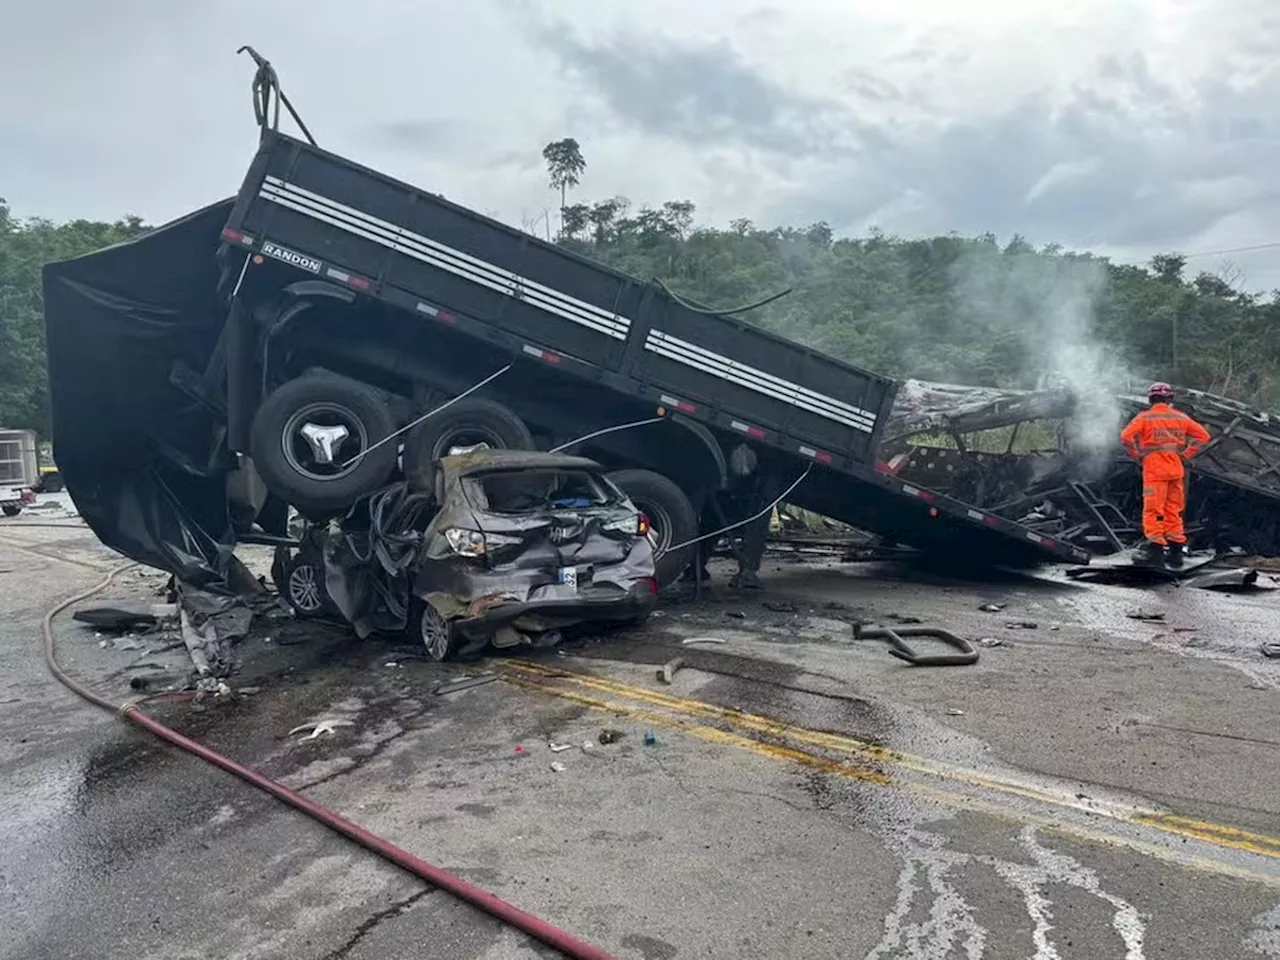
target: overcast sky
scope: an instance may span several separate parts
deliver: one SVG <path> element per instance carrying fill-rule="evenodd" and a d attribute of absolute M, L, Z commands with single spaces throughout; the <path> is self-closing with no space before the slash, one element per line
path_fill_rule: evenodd
<path fill-rule="evenodd" d="M 273 61 L 291 98 L 322 146 L 518 225 L 553 204 L 540 153 L 545 142 L 571 135 L 580 141 L 588 166 L 576 199 L 694 200 L 702 221 L 720 225 L 744 215 L 764 225 L 828 222 L 841 234 L 877 227 L 901 235 L 1011 233 L 1132 260 L 1171 248 L 1197 253 L 1280 241 L 1280 2 L 1273 0 L 795 0 L 774 5 L 743 0 L 312 0 L 303 4 L 237 0 L 8 0 L 3 17 L 5 55 L 0 60 L 0 191 L 18 216 L 114 218 L 130 212 L 159 222 L 234 192 L 257 142 L 249 93 L 252 63 L 234 52 L 248 42 Z M 1252 289 L 1280 286 L 1280 247 L 1191 260 L 1193 269 L 1221 270 L 1229 260 Z"/>

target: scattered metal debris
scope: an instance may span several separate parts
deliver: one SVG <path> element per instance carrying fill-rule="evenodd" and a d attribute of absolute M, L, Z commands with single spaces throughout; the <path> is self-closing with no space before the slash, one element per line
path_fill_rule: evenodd
<path fill-rule="evenodd" d="M 1037 630 L 1040 625 L 1035 621 L 1023 620 L 1021 621 L 1009 621 L 1004 624 L 1006 629 Z"/>
<path fill-rule="evenodd" d="M 688 645 L 709 643 L 712 644 L 726 644 L 728 641 L 722 638 L 707 636 L 709 637 L 694 637 L 683 639 L 681 642 L 682 645 Z"/>
<path fill-rule="evenodd" d="M 1259 570 L 1251 568 L 1239 568 L 1230 570 L 1202 574 L 1187 581 L 1184 586 L 1224 592 L 1256 592 L 1274 590 L 1273 586 L 1259 583 Z"/>
<path fill-rule="evenodd" d="M 1280 642 L 1266 642 L 1260 645 L 1260 650 L 1263 656 L 1272 659 L 1280 659 Z"/>
<path fill-rule="evenodd" d="M 978 644 L 982 647 L 989 648 L 1002 646 L 1006 643 L 1002 638 L 994 637 L 987 637 L 978 639 Z"/>
<path fill-rule="evenodd" d="M 983 603 L 978 609 L 982 612 L 994 613 L 1003 611 L 1007 605 L 1006 603 Z"/>
<path fill-rule="evenodd" d="M 563 744 L 550 741 L 548 745 L 549 750 L 554 753 L 559 753 L 573 748 L 571 744 Z"/>
<path fill-rule="evenodd" d="M 467 677 L 439 685 L 432 690 L 435 695 L 447 695 L 486 684 L 498 680 L 497 674 L 483 674 L 478 676 Z"/>
<path fill-rule="evenodd" d="M 625 737 L 625 732 L 619 730 L 605 728 L 599 735 L 599 740 L 600 744 L 605 745 L 616 743 Z"/>
<path fill-rule="evenodd" d="M 1125 615 L 1130 619 L 1147 622 L 1164 621 L 1166 616 L 1164 612 L 1137 610 Z"/>
<path fill-rule="evenodd" d="M 552 771 L 556 773 L 563 773 L 567 769 L 565 765 L 558 761 L 553 761 L 549 766 Z"/>
<path fill-rule="evenodd" d="M 969 641 L 942 628 L 924 626 L 893 629 L 886 627 L 868 627 L 855 623 L 852 627 L 854 639 L 885 640 L 889 643 L 891 655 L 913 666 L 951 666 L 968 665 L 978 662 L 979 652 Z M 961 652 L 951 654 L 918 654 L 904 641 L 909 637 L 926 637 L 940 640 Z"/>

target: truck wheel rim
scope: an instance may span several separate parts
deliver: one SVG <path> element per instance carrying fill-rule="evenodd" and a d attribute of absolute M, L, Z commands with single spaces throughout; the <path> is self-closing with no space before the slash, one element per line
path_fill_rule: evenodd
<path fill-rule="evenodd" d="M 507 446 L 501 437 L 494 431 L 482 425 L 459 425 L 454 429 L 447 432 L 438 439 L 432 451 L 432 463 L 446 456 L 452 448 L 460 447 L 464 448 L 484 444 L 494 449 L 505 449 Z"/>
<path fill-rule="evenodd" d="M 649 520 L 650 530 L 648 538 L 656 560 L 665 555 L 672 545 L 672 523 L 669 515 L 666 510 L 656 503 L 632 498 L 633 503 Z"/>
<path fill-rule="evenodd" d="M 433 660 L 442 661 L 447 654 L 449 646 L 449 628 L 447 623 L 434 607 L 426 602 L 421 616 L 420 631 L 424 645 L 429 655 Z"/>
<path fill-rule="evenodd" d="M 369 447 L 368 436 L 362 419 L 344 405 L 332 402 L 319 402 L 305 405 L 290 417 L 282 432 L 282 451 L 290 469 L 311 480 L 330 481 L 343 477 L 357 469 L 362 460 L 351 460 Z M 345 429 L 347 436 L 333 447 L 332 462 L 326 462 L 316 455 L 315 448 L 304 432 L 307 427 L 329 428 L 340 427 Z"/>
<path fill-rule="evenodd" d="M 319 612 L 322 604 L 316 568 L 310 564 L 302 564 L 295 567 L 290 573 L 288 581 L 289 596 L 295 608 L 307 613 Z"/>

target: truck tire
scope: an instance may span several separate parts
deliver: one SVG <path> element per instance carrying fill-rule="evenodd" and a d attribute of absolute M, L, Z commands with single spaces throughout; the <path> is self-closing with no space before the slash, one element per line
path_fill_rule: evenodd
<path fill-rule="evenodd" d="M 19 515 L 22 509 L 21 505 L 15 504 L 4 504 L 1 508 L 5 517 L 15 517 Z"/>
<path fill-rule="evenodd" d="M 393 442 L 372 446 L 393 433 L 396 427 L 390 412 L 378 392 L 354 380 L 327 373 L 311 373 L 285 383 L 266 398 L 253 420 L 250 443 L 254 465 L 270 492 L 303 511 L 338 512 L 346 510 L 355 500 L 385 485 L 396 465 L 397 445 Z M 307 437 L 306 428 L 341 427 L 344 433 Z M 365 451 L 371 452 L 352 463 L 352 458 Z"/>
<path fill-rule="evenodd" d="M 692 560 L 695 547 L 691 545 L 673 551 L 669 549 L 672 545 L 684 543 L 697 537 L 699 532 L 698 516 L 689 498 L 675 483 L 655 472 L 639 469 L 626 469 L 609 474 L 609 479 L 624 492 L 637 508 L 649 518 L 655 550 L 656 578 L 661 589 L 677 581 Z"/>
<path fill-rule="evenodd" d="M 405 476 L 417 490 L 434 494 L 435 463 L 442 457 L 447 455 L 450 448 L 485 443 L 493 449 L 533 450 L 535 445 L 532 436 L 524 421 L 507 407 L 494 401 L 477 397 L 466 397 L 410 430 L 406 439 L 402 461 Z"/>

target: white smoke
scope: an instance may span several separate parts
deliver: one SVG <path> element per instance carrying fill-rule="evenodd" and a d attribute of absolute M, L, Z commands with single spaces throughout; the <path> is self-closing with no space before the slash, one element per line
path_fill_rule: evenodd
<path fill-rule="evenodd" d="M 1067 388 L 1076 398 L 1076 414 L 1070 426 L 1072 449 L 1087 456 L 1102 456 L 1114 449 L 1125 416 L 1116 396 L 1125 390 L 1131 377 L 1123 358 L 1099 338 L 1096 321 L 1098 305 L 1108 285 L 1107 265 L 1089 257 L 1043 256 L 1030 251 L 1002 253 L 993 246 L 965 254 L 952 265 L 953 294 L 963 318 L 997 333 L 1015 332 L 1024 349 L 1024 370 L 1009 372 L 1022 386 L 1033 389 Z"/>

